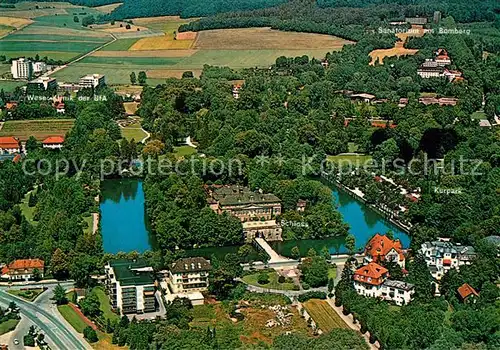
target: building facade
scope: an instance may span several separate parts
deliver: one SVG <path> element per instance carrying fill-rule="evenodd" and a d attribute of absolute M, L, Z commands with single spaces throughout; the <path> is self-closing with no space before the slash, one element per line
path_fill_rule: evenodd
<path fill-rule="evenodd" d="M 460 266 L 466 265 L 470 265 L 476 256 L 473 246 L 464 246 L 452 243 L 449 239 L 440 238 L 436 241 L 428 242 L 423 243 L 419 251 L 424 257 L 432 276 L 437 280 L 440 280 L 445 273 L 451 269 L 459 269 Z"/>
<path fill-rule="evenodd" d="M 209 261 L 200 257 L 194 257 L 190 258 L 186 258 L 180 259 L 173 263 L 169 271 L 169 284 L 173 294 L 184 293 L 189 293 L 205 291 L 208 289 L 209 281 L 208 277 L 211 266 Z"/>
<path fill-rule="evenodd" d="M 106 290 L 109 294 L 111 306 L 115 309 L 119 309 L 121 314 L 141 314 L 156 311 L 155 285 L 153 275 L 153 269 L 146 264 L 143 260 L 136 260 L 119 259 L 111 260 L 105 267 L 105 273 L 106 277 L 105 282 Z"/>
<path fill-rule="evenodd" d="M 58 87 L 56 79 L 47 77 L 43 77 L 33 80 L 28 83 L 28 88 L 30 89 L 34 89 L 43 91 L 50 90 L 57 90 Z"/>
<path fill-rule="evenodd" d="M 43 148 L 52 149 L 61 149 L 63 146 L 64 141 L 64 137 L 60 136 L 49 136 L 51 137 L 47 137 L 46 139 L 42 141 L 43 147 Z"/>
<path fill-rule="evenodd" d="M 379 263 L 384 261 L 397 263 L 401 268 L 404 268 L 405 261 L 405 257 L 403 251 L 401 242 L 398 240 L 393 240 L 389 239 L 386 235 L 382 235 L 377 233 L 370 239 L 365 248 L 365 262 L 374 262 Z"/>
<path fill-rule="evenodd" d="M 31 61 L 24 58 L 20 58 L 16 60 L 12 60 L 11 67 L 11 73 L 14 79 L 27 79 L 31 78 L 34 72 L 33 69 L 33 65 Z"/>
<path fill-rule="evenodd" d="M 266 221 L 248 221 L 242 223 L 245 241 L 250 242 L 255 238 L 263 238 L 267 241 L 275 241 L 282 240 L 282 230 L 281 226 L 274 220 L 268 220 Z"/>
<path fill-rule="evenodd" d="M 38 271 L 39 277 L 43 278 L 44 274 L 44 261 L 40 259 L 19 259 L 21 260 L 16 260 L 7 265 L 2 268 L 2 277 L 7 278 L 11 280 L 29 280 L 35 278 L 35 272 Z"/>
<path fill-rule="evenodd" d="M 402 281 L 390 280 L 388 270 L 374 262 L 370 262 L 356 270 L 353 277 L 355 290 L 360 295 L 368 297 L 380 298 L 385 300 L 394 302 L 398 305 L 408 304 L 412 300 L 414 292 L 414 285 Z"/>
<path fill-rule="evenodd" d="M 42 74 L 46 72 L 47 70 L 47 66 L 45 62 L 34 62 L 33 65 L 33 73 L 39 75 L 37 74 Z"/>
<path fill-rule="evenodd" d="M 239 186 L 223 186 L 219 187 L 206 187 L 209 205 L 211 209 L 220 215 L 225 212 L 239 219 L 243 225 L 243 231 L 246 241 L 250 241 L 256 237 L 261 237 L 267 240 L 282 240 L 282 228 L 276 221 L 276 216 L 281 214 L 281 200 L 273 194 L 265 194 L 258 192 L 254 192 L 245 187 Z"/>
<path fill-rule="evenodd" d="M 88 75 L 81 77 L 79 83 L 80 87 L 85 88 L 95 88 L 100 87 L 105 85 L 105 77 L 104 75 L 96 74 L 91 74 L 93 75 Z"/>

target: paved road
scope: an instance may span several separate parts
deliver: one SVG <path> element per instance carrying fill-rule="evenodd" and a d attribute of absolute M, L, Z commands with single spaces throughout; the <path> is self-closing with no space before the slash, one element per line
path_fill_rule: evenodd
<path fill-rule="evenodd" d="M 30 325 L 34 324 L 46 335 L 48 344 L 54 349 L 62 349 L 80 350 L 91 349 L 90 345 L 66 322 L 62 318 L 57 310 L 56 306 L 52 304 L 50 300 L 52 293 L 51 289 L 42 293 L 35 303 L 28 302 L 9 294 L 3 290 L 0 290 L 0 303 L 7 305 L 13 300 L 20 309 L 21 314 L 26 320 L 22 321 L 18 330 L 16 330 L 12 339 L 16 338 L 21 340 L 24 335 L 20 332 L 26 332 Z M 23 347 L 12 344 L 11 349 L 23 349 Z"/>

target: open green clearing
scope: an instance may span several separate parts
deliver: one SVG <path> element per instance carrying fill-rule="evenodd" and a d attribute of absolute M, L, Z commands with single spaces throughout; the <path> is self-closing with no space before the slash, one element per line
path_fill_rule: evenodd
<path fill-rule="evenodd" d="M 263 272 L 258 272 L 253 274 L 247 275 L 242 277 L 243 281 L 248 284 L 264 288 L 283 290 L 292 290 L 294 286 L 294 283 L 278 283 L 278 274 L 275 272 L 268 272 L 267 274 L 269 278 L 269 283 L 265 284 L 259 284 L 258 279 L 259 275 Z"/>
<path fill-rule="evenodd" d="M 31 191 L 29 191 L 22 200 L 19 206 L 24 216 L 31 224 L 36 224 L 33 220 L 35 207 L 30 207 L 28 204 L 29 198 Z"/>
<path fill-rule="evenodd" d="M 11 289 L 7 291 L 10 294 L 31 302 L 35 300 L 38 296 L 39 295 L 44 292 L 44 289 L 40 288 L 36 289 L 31 289 L 25 290 L 15 289 Z"/>
<path fill-rule="evenodd" d="M 488 119 L 486 115 L 483 111 L 477 111 L 473 113 L 472 112 L 471 118 L 475 120 L 477 120 Z"/>
<path fill-rule="evenodd" d="M 190 146 L 185 145 L 185 146 L 174 147 L 174 150 L 173 155 L 177 157 L 177 158 L 184 157 L 188 157 L 196 153 L 197 152 L 196 149 Z"/>
<path fill-rule="evenodd" d="M 328 271 L 328 278 L 335 279 L 337 275 L 337 269 L 335 268 L 329 268 Z"/>
<path fill-rule="evenodd" d="M 74 121 L 73 119 L 42 119 L 38 120 L 30 120 L 8 121 L 5 123 L 0 131 L 0 136 L 13 136 L 18 138 L 22 141 L 26 141 L 30 136 L 34 136 L 37 140 L 42 140 L 49 136 L 60 135 L 64 135 L 73 127 Z"/>
<path fill-rule="evenodd" d="M 123 137 L 129 141 L 133 139 L 134 141 L 139 142 L 147 136 L 147 134 L 139 127 L 123 127 L 125 128 L 121 128 L 122 137 Z"/>
<path fill-rule="evenodd" d="M 20 320 L 12 319 L 7 320 L 7 321 L 0 323 L 0 335 L 7 333 L 15 329 Z"/>

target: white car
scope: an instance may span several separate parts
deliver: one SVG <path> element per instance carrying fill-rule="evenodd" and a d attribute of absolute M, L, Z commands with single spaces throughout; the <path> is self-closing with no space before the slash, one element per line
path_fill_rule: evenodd
<path fill-rule="evenodd" d="M 15 345 L 19 345 L 19 340 L 18 339 L 14 339 L 14 343 Z"/>

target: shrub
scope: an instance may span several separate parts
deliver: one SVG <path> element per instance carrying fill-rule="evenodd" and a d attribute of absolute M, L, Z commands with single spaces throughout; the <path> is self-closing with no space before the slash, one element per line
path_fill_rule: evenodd
<path fill-rule="evenodd" d="M 319 291 L 310 291 L 303 294 L 299 295 L 298 300 L 300 302 L 304 302 L 310 299 L 320 299 L 324 300 L 327 298 L 326 293 Z"/>
<path fill-rule="evenodd" d="M 297 291 L 301 290 L 300 289 L 300 287 L 299 286 L 294 284 L 294 287 L 293 285 L 292 290 Z"/>
<path fill-rule="evenodd" d="M 127 30 L 130 29 L 131 29 L 130 23 L 129 25 L 128 23 L 125 27 Z"/>
<path fill-rule="evenodd" d="M 96 331 L 89 326 L 87 326 L 83 331 L 84 338 L 88 340 L 88 341 L 92 343 L 98 341 L 98 339 Z"/>
<path fill-rule="evenodd" d="M 280 275 L 278 278 L 278 282 L 281 283 L 285 283 L 286 280 L 284 276 Z"/>
<path fill-rule="evenodd" d="M 306 290 L 310 289 L 310 285 L 308 283 L 304 282 L 303 284 L 302 282 L 302 286 L 304 290 Z"/>
<path fill-rule="evenodd" d="M 269 282 L 269 275 L 266 273 L 260 273 L 257 280 L 259 284 L 268 284 Z"/>

